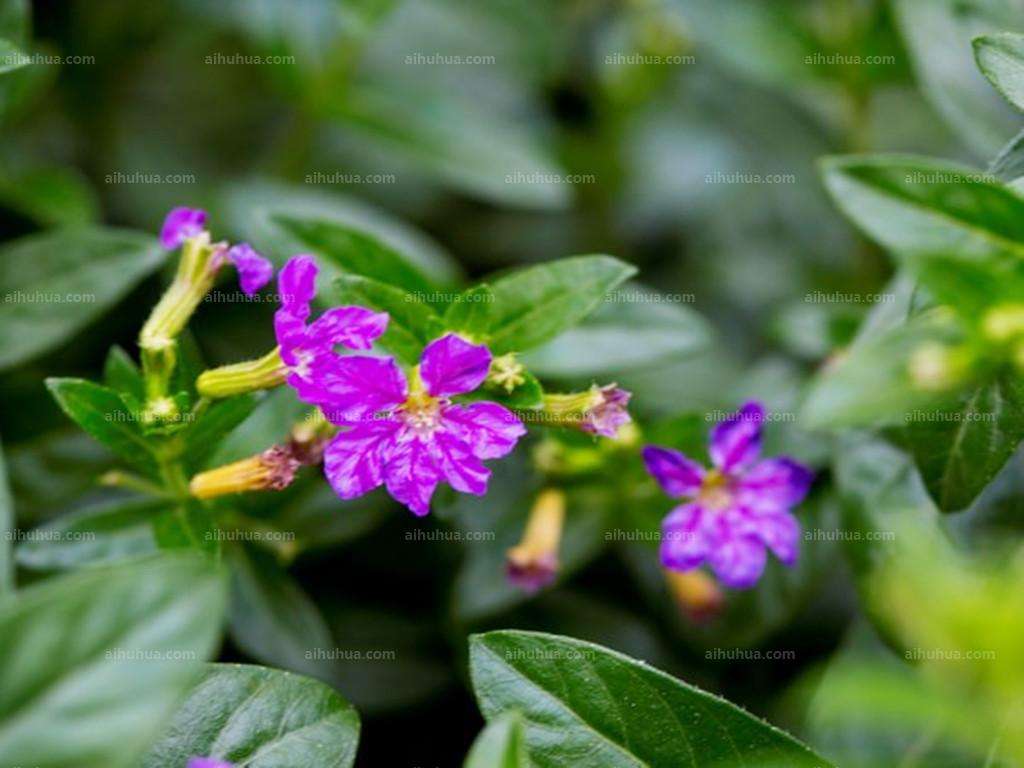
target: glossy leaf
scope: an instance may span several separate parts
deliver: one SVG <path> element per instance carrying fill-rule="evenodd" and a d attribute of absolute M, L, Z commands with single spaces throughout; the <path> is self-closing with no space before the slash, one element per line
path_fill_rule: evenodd
<path fill-rule="evenodd" d="M 596 255 L 572 257 L 520 270 L 491 282 L 491 288 L 494 298 L 491 316 L 491 349 L 496 355 L 511 351 L 525 351 L 548 341 L 577 323 L 597 308 L 606 295 L 636 272 L 634 267 L 609 256 Z"/>
<path fill-rule="evenodd" d="M 979 68 L 997 90 L 1008 102 L 1019 110 L 1024 111 L 1024 35 L 1009 33 L 1002 33 L 978 37 L 973 40 L 974 51 Z"/>
<path fill-rule="evenodd" d="M 223 439 L 250 416 L 263 399 L 260 394 L 252 393 L 216 401 L 205 408 L 183 433 L 184 449 L 183 455 L 187 466 L 194 470 L 205 468 L 207 459 L 218 447 Z"/>
<path fill-rule="evenodd" d="M 166 731 L 142 762 L 142 768 L 183 768 L 190 756 L 210 756 L 249 768 L 348 768 L 353 764 L 358 744 L 360 725 L 357 712 L 333 690 L 323 683 L 283 671 L 238 664 L 211 664 L 172 719 Z"/>
<path fill-rule="evenodd" d="M 472 339 L 486 341 L 486 335 L 491 326 L 491 316 L 494 299 L 493 293 L 487 284 L 481 284 L 456 295 L 444 314 L 442 322 L 444 330 L 461 333 Z"/>
<path fill-rule="evenodd" d="M 687 765 L 717 767 L 752 765 L 780 768 L 822 768 L 829 764 L 787 734 L 754 717 L 726 701 L 677 680 L 638 661 L 593 644 L 560 636 L 518 631 L 503 631 L 471 636 L 470 666 L 474 690 L 484 716 L 490 721 L 509 710 L 520 709 L 526 721 L 526 742 L 531 764 L 544 768 L 613 768 L 617 766 L 667 768 Z"/>
<path fill-rule="evenodd" d="M 497 717 L 489 723 L 477 738 L 464 764 L 464 768 L 528 768 L 523 732 L 522 716 L 517 711 L 509 711 Z"/>
<path fill-rule="evenodd" d="M 431 307 L 412 292 L 365 277 L 352 275 L 339 277 L 333 284 L 336 300 L 342 304 L 356 304 L 389 313 L 388 328 L 379 341 L 380 345 L 397 356 L 404 362 L 411 365 L 417 363 L 424 346 L 438 334 L 440 319 Z"/>
<path fill-rule="evenodd" d="M 193 557 L 162 558 L 114 568 L 92 569 L 45 582 L 0 603 L 0 673 L 5 681 L 0 694 L 0 749 L 5 765 L 29 765 L 38 768 L 126 768 L 133 766 L 156 737 L 201 669 L 201 662 L 215 652 L 226 595 L 220 573 L 205 559 Z"/>
<path fill-rule="evenodd" d="M 128 395 L 141 403 L 144 399 L 144 383 L 140 368 L 122 347 L 114 345 L 109 351 L 104 364 L 104 374 L 103 379 L 105 385 L 123 395 Z"/>
<path fill-rule="evenodd" d="M 157 475 L 157 464 L 149 442 L 141 431 L 137 418 L 126 406 L 123 400 L 113 390 L 82 379 L 52 378 L 47 380 L 47 387 L 64 412 L 84 430 L 123 459 L 149 476 Z"/>
<path fill-rule="evenodd" d="M 76 333 L 118 302 L 124 295 L 163 261 L 164 255 L 152 237 L 130 231 L 102 228 L 77 228 L 30 236 L 6 244 L 0 252 L 0 291 L 5 300 L 0 305 L 0 370 L 20 363 L 67 342 Z"/>

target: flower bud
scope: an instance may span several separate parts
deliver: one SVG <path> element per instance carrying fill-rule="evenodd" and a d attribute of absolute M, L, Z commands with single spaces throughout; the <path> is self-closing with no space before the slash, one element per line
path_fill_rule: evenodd
<path fill-rule="evenodd" d="M 197 391 L 201 396 L 211 398 L 224 398 L 249 392 L 277 387 L 285 382 L 288 370 L 281 357 L 279 347 L 259 359 L 223 366 L 205 371 L 198 378 L 196 384 Z"/>
<path fill-rule="evenodd" d="M 508 550 L 506 564 L 507 577 L 512 584 L 528 592 L 533 593 L 552 583 L 557 575 L 559 566 L 558 551 L 565 517 L 565 494 L 560 490 L 548 489 L 541 492 L 532 507 L 522 539 L 518 545 Z"/>
<path fill-rule="evenodd" d="M 700 570 L 680 571 L 665 569 L 665 575 L 670 591 L 678 606 L 687 617 L 696 622 L 705 622 L 718 616 L 724 604 L 724 595 L 716 581 L 708 574 Z"/>
<path fill-rule="evenodd" d="M 293 456 L 291 449 L 284 446 L 275 446 L 259 454 L 194 476 L 189 485 L 190 492 L 195 498 L 205 499 L 238 493 L 269 490 L 282 490 L 290 485 L 301 463 Z"/>

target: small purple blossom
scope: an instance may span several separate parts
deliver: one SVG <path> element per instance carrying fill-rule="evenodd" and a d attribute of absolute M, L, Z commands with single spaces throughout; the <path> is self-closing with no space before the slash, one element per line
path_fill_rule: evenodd
<path fill-rule="evenodd" d="M 385 375 L 391 372 L 393 362 L 383 358 L 343 358 L 334 350 L 339 344 L 354 350 L 369 350 L 376 339 L 386 330 L 389 318 L 387 313 L 376 313 L 360 306 L 346 306 L 329 309 L 313 322 L 307 324 L 316 290 L 315 284 L 318 269 L 312 256 L 298 255 L 290 259 L 279 273 L 278 282 L 281 306 L 275 314 L 274 326 L 282 360 L 288 368 L 287 383 L 295 389 L 302 400 L 333 412 L 339 408 L 338 397 L 343 396 L 350 376 L 344 368 L 351 366 L 361 367 L 360 372 L 373 368 Z M 367 392 L 367 404 L 375 402 Z M 351 363 L 350 360 L 373 361 Z"/>
<path fill-rule="evenodd" d="M 186 768 L 233 768 L 232 764 L 215 758 L 207 757 L 194 757 L 189 759 L 188 763 Z"/>
<path fill-rule="evenodd" d="M 342 499 L 356 498 L 384 484 L 393 498 L 407 506 L 415 515 L 426 515 L 436 486 L 444 479 L 457 491 L 479 495 L 486 493 L 490 471 L 481 461 L 507 455 L 526 431 L 519 418 L 498 403 L 483 401 L 462 405 L 451 402 L 451 397 L 475 390 L 486 380 L 492 358 L 486 346 L 474 345 L 451 333 L 428 344 L 409 381 L 394 360 L 360 356 L 347 356 L 324 381 L 333 406 L 325 412 L 330 420 L 344 429 L 329 443 L 324 456 L 326 478 Z"/>
<path fill-rule="evenodd" d="M 661 561 L 668 569 L 688 572 L 706 561 L 725 586 L 740 589 L 751 587 L 759 580 L 766 563 L 766 548 L 771 550 L 786 566 L 794 564 L 798 556 L 799 524 L 790 511 L 804 499 L 813 479 L 812 473 L 797 461 L 784 457 L 759 460 L 764 409 L 760 403 L 750 402 L 714 427 L 710 436 L 709 452 L 714 468 L 707 470 L 678 451 L 656 446 L 645 446 L 643 456 L 648 470 L 668 495 L 690 500 L 671 511 L 663 522 Z"/>
<path fill-rule="evenodd" d="M 160 241 L 163 249 L 172 250 L 180 246 L 187 239 L 198 236 L 204 229 L 207 217 L 206 212 L 200 209 L 194 209 L 186 207 L 175 207 L 166 216 L 161 230 Z"/>
<path fill-rule="evenodd" d="M 597 435 L 609 438 L 615 438 L 621 428 L 632 421 L 627 409 L 631 396 L 631 392 L 620 388 L 614 384 L 610 384 L 598 389 L 602 401 L 586 412 L 581 426 L 582 430 Z"/>
<path fill-rule="evenodd" d="M 241 290 L 250 297 L 270 281 L 273 275 L 273 266 L 271 262 L 259 254 L 247 243 L 238 243 L 227 250 L 226 257 L 235 267 L 238 273 Z"/>

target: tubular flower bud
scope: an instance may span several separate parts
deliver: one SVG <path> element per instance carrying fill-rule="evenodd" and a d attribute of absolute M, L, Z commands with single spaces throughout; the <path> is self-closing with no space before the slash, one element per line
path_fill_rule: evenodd
<path fill-rule="evenodd" d="M 559 566 L 558 553 L 565 517 L 565 494 L 560 490 L 546 489 L 538 496 L 531 510 L 522 539 L 518 545 L 508 550 L 506 560 L 506 576 L 512 584 L 528 592 L 535 592 L 552 583 L 557 575 Z"/>
<path fill-rule="evenodd" d="M 205 371 L 197 379 L 196 386 L 198 393 L 202 396 L 210 398 L 224 398 L 256 390 L 273 388 L 285 382 L 289 370 L 281 358 L 279 347 L 275 349 L 260 359 L 223 366 Z"/>
<path fill-rule="evenodd" d="M 714 618 L 719 614 L 724 603 L 724 595 L 717 583 L 712 577 L 703 571 L 698 570 L 682 572 L 666 568 L 665 575 L 670 591 L 677 604 L 687 617 L 697 622 L 703 622 Z"/>
<path fill-rule="evenodd" d="M 615 439 L 620 428 L 632 420 L 626 409 L 631 393 L 613 384 L 602 386 L 594 386 L 584 392 L 561 394 L 544 394 L 542 414 L 546 422 L 551 424 L 574 427 L 589 433 Z"/>
<path fill-rule="evenodd" d="M 254 456 L 194 476 L 189 485 L 190 492 L 195 498 L 205 499 L 239 493 L 270 490 L 282 490 L 291 484 L 300 465 L 300 461 L 296 459 L 288 447 L 278 445 Z"/>

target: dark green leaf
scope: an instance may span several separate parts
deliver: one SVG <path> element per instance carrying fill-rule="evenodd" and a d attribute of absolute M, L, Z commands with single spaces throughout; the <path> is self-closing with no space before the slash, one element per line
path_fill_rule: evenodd
<path fill-rule="evenodd" d="M 438 333 L 439 318 L 430 306 L 415 293 L 365 277 L 353 275 L 343 275 L 334 282 L 334 294 L 338 302 L 344 304 L 357 304 L 389 313 L 388 329 L 379 341 L 380 345 L 396 355 L 407 364 L 417 364 L 424 346 Z"/>
<path fill-rule="evenodd" d="M 98 217 L 98 204 L 95 194 L 83 176 L 78 172 L 69 168 L 57 167 L 52 168 L 43 167 L 33 169 L 8 177 L 0 177 L 0 203 L 20 212 L 45 226 L 78 226 L 94 223 Z"/>
<path fill-rule="evenodd" d="M 110 569 L 92 569 L 49 580 L 0 603 L 0 674 L 5 682 L 0 692 L 0 749 L 5 765 L 22 765 L 37 768 L 127 768 L 134 766 L 163 727 L 202 667 L 199 663 L 215 652 L 226 595 L 221 574 L 203 557 L 165 557 Z"/>
<path fill-rule="evenodd" d="M 494 296 L 491 317 L 491 351 L 497 354 L 513 351 L 525 351 L 546 342 L 579 322 L 598 306 L 608 293 L 636 272 L 634 267 L 609 256 L 595 255 L 572 257 L 523 269 L 493 281 L 490 286 Z"/>
<path fill-rule="evenodd" d="M 260 394 L 251 393 L 216 401 L 205 408 L 183 433 L 185 463 L 190 470 L 197 471 L 206 467 L 206 460 L 219 446 L 223 439 L 250 416 L 263 399 Z"/>
<path fill-rule="evenodd" d="M 670 768 L 688 765 L 722 768 L 745 765 L 761 768 L 825 768 L 828 763 L 785 733 L 757 719 L 728 702 L 679 681 L 647 665 L 600 646 L 560 636 L 514 631 L 503 631 L 471 636 L 470 665 L 474 690 L 484 716 L 490 721 L 508 710 L 519 709 L 526 720 L 526 742 L 531 764 L 544 768 L 612 768 L 616 766 Z"/>
<path fill-rule="evenodd" d="M 155 552 L 157 548 L 153 533 L 153 521 L 162 514 L 170 514 L 168 501 L 154 499 L 128 499 L 93 505 L 62 516 L 53 521 L 31 531 L 16 549 L 17 563 L 24 568 L 47 570 L 73 569 L 86 565 L 106 564 L 119 560 Z"/>
<path fill-rule="evenodd" d="M 135 415 L 130 411 L 117 393 L 110 389 L 86 380 L 66 378 L 51 378 L 46 381 L 47 386 L 63 411 L 83 429 L 122 458 L 149 476 L 158 475 L 157 464 L 149 442 L 142 433 Z"/>
<path fill-rule="evenodd" d="M 209 461 L 207 466 L 219 466 L 243 459 L 286 440 L 294 424 L 306 417 L 310 410 L 310 406 L 299 401 L 291 387 L 283 386 L 272 392 L 259 403 L 254 412 L 225 438 Z"/>
<path fill-rule="evenodd" d="M 386 498 L 378 494 L 372 494 L 343 503 L 321 476 L 317 476 L 285 501 L 274 506 L 271 516 L 266 521 L 277 530 L 294 537 L 294 545 L 298 551 L 336 546 L 356 538 L 372 530 L 393 512 Z"/>
<path fill-rule="evenodd" d="M 491 312 L 495 297 L 487 284 L 481 284 L 456 295 L 454 299 L 445 312 L 442 321 L 444 330 L 460 333 L 471 339 L 482 341 L 486 341 L 487 334 L 491 327 Z"/>
<path fill-rule="evenodd" d="M 991 83 L 1008 102 L 1019 110 L 1024 111 L 1024 35 L 1009 33 L 980 36 L 973 40 L 974 51 L 978 66 Z"/>
<path fill-rule="evenodd" d="M 978 171 L 947 163 L 909 156 L 828 157 L 822 165 L 825 182 L 837 206 L 875 240 L 898 253 L 932 252 L 954 254 L 963 259 L 977 258 L 1000 254 L 1024 255 L 1024 199 L 1008 187 Z"/>
<path fill-rule="evenodd" d="M 904 432 L 907 443 L 929 492 L 940 510 L 950 512 L 965 509 L 997 474 L 1024 438 L 1024 382 L 1013 372 L 999 375 L 991 381 L 967 393 L 954 405 L 915 414 Z"/>
<path fill-rule="evenodd" d="M 140 369 L 123 348 L 115 345 L 110 349 L 104 365 L 104 384 L 120 394 L 129 396 L 139 403 L 143 402 L 145 397 L 144 383 Z"/>
<path fill-rule="evenodd" d="M 0 292 L 5 297 L 0 309 L 0 369 L 15 365 L 62 344 L 112 306 L 162 262 L 164 255 L 152 237 L 131 231 L 99 228 L 79 228 L 29 236 L 5 245 L 0 254 Z"/>
<path fill-rule="evenodd" d="M 212 664 L 177 711 L 165 733 L 141 763 L 144 768 L 183 768 L 191 756 L 210 756 L 249 768 L 272 768 L 283 766 L 298 768 L 349 768 L 353 763 L 358 745 L 360 726 L 357 712 L 334 691 L 323 683 L 286 672 L 254 666 L 230 664 Z"/>
<path fill-rule="evenodd" d="M 374 235 L 330 220 L 305 218 L 292 214 L 279 214 L 272 217 L 272 222 L 288 237 L 296 242 L 303 250 L 307 250 L 344 273 L 363 276 L 413 292 L 428 293 L 435 289 L 433 283 L 427 278 L 405 257 Z"/>
<path fill-rule="evenodd" d="M 194 500 L 179 503 L 165 513 L 155 517 L 152 522 L 153 534 L 158 547 L 165 550 L 186 549 L 201 550 L 213 556 L 219 555 L 220 547 L 220 538 L 210 510 Z"/>
<path fill-rule="evenodd" d="M 516 711 L 510 711 L 498 716 L 486 726 L 476 740 L 466 760 L 464 768 L 528 768 L 524 738 L 522 716 Z"/>
<path fill-rule="evenodd" d="M 291 670 L 323 677 L 325 664 L 315 651 L 331 650 L 335 644 L 319 609 L 291 576 L 281 568 L 271 555 L 255 547 L 233 546 L 227 551 L 232 574 L 232 597 L 229 615 L 231 636 L 236 644 L 246 653 L 255 659 Z"/>

